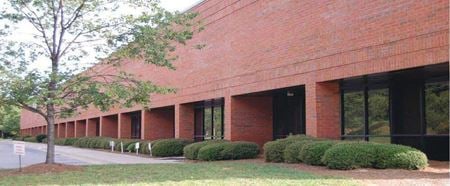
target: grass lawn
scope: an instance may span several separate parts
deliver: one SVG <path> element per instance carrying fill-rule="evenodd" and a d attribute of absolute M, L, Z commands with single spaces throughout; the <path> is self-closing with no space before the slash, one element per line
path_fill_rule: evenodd
<path fill-rule="evenodd" d="M 224 185 L 327 185 L 356 185 L 356 183 L 348 179 L 325 176 L 319 176 L 275 165 L 260 164 L 237 162 L 215 162 L 211 163 L 164 164 L 142 165 L 109 165 L 87 166 L 81 171 L 34 175 L 24 175 L 18 176 L 0 177 L 0 185 L 131 185 Z"/>

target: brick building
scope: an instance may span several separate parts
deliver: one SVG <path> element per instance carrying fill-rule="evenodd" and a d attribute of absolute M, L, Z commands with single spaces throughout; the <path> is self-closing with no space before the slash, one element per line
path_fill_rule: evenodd
<path fill-rule="evenodd" d="M 448 123 L 449 35 L 449 2 L 445 0 L 415 1 L 409 0 L 387 1 L 333 1 L 329 0 L 313 1 L 285 0 L 205 0 L 190 10 L 199 12 L 206 29 L 194 37 L 191 43 L 202 43 L 207 45 L 201 51 L 188 47 L 180 47 L 176 50 L 180 57 L 175 63 L 177 70 L 173 71 L 129 61 L 122 67 L 148 80 L 159 84 L 177 88 L 177 94 L 152 96 L 151 111 L 137 107 L 131 108 L 116 108 L 104 113 L 92 108 L 73 118 L 57 120 L 56 133 L 58 137 L 103 136 L 122 138 L 158 139 L 163 138 L 187 138 L 199 140 L 222 138 L 230 140 L 241 140 L 254 141 L 261 145 L 268 141 L 291 134 L 305 134 L 318 137 L 352 140 L 363 140 L 410 145 L 420 149 L 427 153 L 430 159 L 448 159 L 449 135 Z M 23 110 L 21 118 L 21 134 L 37 134 L 46 132 L 45 121 L 35 114 Z M 109 68 L 99 66 L 103 71 Z"/>

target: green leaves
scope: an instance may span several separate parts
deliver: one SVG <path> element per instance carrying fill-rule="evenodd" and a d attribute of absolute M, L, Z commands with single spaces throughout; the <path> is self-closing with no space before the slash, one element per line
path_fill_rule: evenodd
<path fill-rule="evenodd" d="M 175 69 L 172 62 L 179 57 L 174 54 L 177 45 L 187 45 L 194 35 L 202 29 L 196 13 L 187 13 L 169 12 L 160 7 L 157 0 L 72 0 L 68 1 L 54 0 L 50 1 L 38 0 L 9 0 L 4 7 L 0 7 L 0 24 L 5 23 L 0 29 L 0 41 L 4 44 L 0 45 L 0 102 L 18 106 L 40 114 L 45 118 L 54 114 L 58 117 L 70 117 L 89 107 L 96 107 L 105 112 L 113 106 L 131 107 L 137 104 L 147 108 L 151 100 L 149 95 L 174 93 L 174 89 L 157 85 L 150 81 L 145 81 L 122 69 L 122 61 L 131 60 L 144 65 L 155 65 L 166 68 Z M 18 27 L 24 24 L 28 25 L 30 33 L 34 34 L 34 40 L 22 41 L 9 36 Z M 83 68 L 82 62 L 93 59 L 86 56 L 94 56 L 103 60 L 101 64 L 88 69 Z M 101 70 L 105 68 L 112 69 L 107 71 Z"/>

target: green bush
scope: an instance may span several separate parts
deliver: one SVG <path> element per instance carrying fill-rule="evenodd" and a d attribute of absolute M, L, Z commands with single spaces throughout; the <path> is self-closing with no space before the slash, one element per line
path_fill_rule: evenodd
<path fill-rule="evenodd" d="M 87 143 L 89 139 L 88 137 L 81 137 L 83 138 L 79 138 L 76 142 L 74 142 L 73 146 L 83 148 L 87 148 Z"/>
<path fill-rule="evenodd" d="M 28 137 L 26 137 L 22 140 L 24 141 L 29 142 L 37 142 L 36 138 L 34 137 L 30 137 L 32 136 Z"/>
<path fill-rule="evenodd" d="M 45 138 L 46 140 L 47 136 L 46 134 L 40 134 L 36 136 L 36 138 L 37 142 L 42 143 Z"/>
<path fill-rule="evenodd" d="M 65 143 L 65 139 L 63 138 L 57 138 L 56 140 L 55 138 L 54 144 L 57 145 L 64 145 Z"/>
<path fill-rule="evenodd" d="M 298 141 L 291 144 L 286 147 L 283 153 L 284 161 L 287 163 L 300 163 L 301 161 L 300 157 L 299 159 L 299 154 L 303 147 L 307 144 L 313 142 L 312 140 L 301 140 L 303 141 Z"/>
<path fill-rule="evenodd" d="M 191 160 L 195 160 L 198 159 L 198 153 L 201 148 L 209 144 L 220 143 L 226 142 L 226 140 L 207 140 L 209 141 L 205 141 L 193 143 L 188 145 L 183 148 L 183 153 L 184 157 Z"/>
<path fill-rule="evenodd" d="M 291 144 L 299 141 L 308 140 L 318 140 L 308 136 L 302 135 L 294 135 L 290 136 L 287 136 L 289 137 L 283 139 L 279 139 L 275 141 L 267 142 L 269 143 L 264 144 L 264 152 L 265 160 L 268 162 L 283 162 L 284 160 L 284 152 L 287 146 Z"/>
<path fill-rule="evenodd" d="M 307 164 L 314 165 L 323 165 L 322 158 L 326 151 L 331 148 L 331 147 L 337 143 L 336 141 L 316 141 L 309 143 L 305 144 L 298 155 L 298 158 L 303 162 Z"/>
<path fill-rule="evenodd" d="M 127 145 L 127 149 L 125 149 L 129 152 L 136 152 L 135 146 L 136 148 L 136 143 L 139 142 L 139 150 L 142 154 L 142 148 L 145 146 L 144 143 L 143 143 L 140 141 L 134 141 L 136 142 L 128 143 Z"/>
<path fill-rule="evenodd" d="M 78 139 L 79 138 L 66 138 L 64 142 L 64 145 L 68 146 L 72 146 Z"/>
<path fill-rule="evenodd" d="M 224 148 L 221 153 L 221 155 L 222 159 L 227 160 L 248 159 L 255 158 L 258 156 L 259 152 L 259 148 L 257 144 L 252 142 L 238 141 L 234 142 L 228 143 L 223 143 L 225 144 Z"/>
<path fill-rule="evenodd" d="M 15 140 L 24 141 L 25 137 L 26 138 L 32 137 L 29 135 L 23 135 L 25 136 L 20 136 L 15 139 Z"/>
<path fill-rule="evenodd" d="M 133 146 L 132 150 L 131 148 L 130 150 L 134 152 L 134 144 L 140 140 L 136 139 L 121 139 L 116 141 L 118 142 L 116 143 L 115 144 L 115 150 L 120 151 L 121 151 L 120 142 L 124 143 L 123 144 L 123 146 L 124 152 L 128 152 L 129 151 L 128 147 L 131 145 Z"/>
<path fill-rule="evenodd" d="M 148 154 L 150 153 L 149 151 L 148 144 L 152 142 L 148 141 L 141 141 L 140 146 L 140 153 L 144 154 Z"/>
<path fill-rule="evenodd" d="M 359 168 L 371 167 L 375 164 L 377 152 L 376 148 L 377 144 L 365 142 L 343 142 L 345 143 L 340 143 L 333 146 L 325 152 L 323 156 L 322 161 L 328 168 L 335 169 L 345 169 L 343 170 Z"/>
<path fill-rule="evenodd" d="M 200 149 L 198 153 L 198 158 L 199 160 L 208 161 L 214 161 L 221 160 L 223 159 L 222 152 L 229 143 L 230 142 L 225 142 L 227 143 L 217 143 L 209 144 L 201 148 Z"/>
<path fill-rule="evenodd" d="M 333 146 L 325 152 L 322 160 L 326 165 L 328 167 L 334 169 L 352 169 L 362 167 L 385 168 L 419 169 L 425 168 L 428 164 L 428 159 L 424 153 L 414 148 L 401 145 L 389 144 L 384 144 L 361 142 L 356 143 L 341 143 Z"/>
<path fill-rule="evenodd" d="M 187 145 L 193 142 L 191 141 L 193 140 L 181 139 L 162 139 L 164 140 L 159 140 L 155 142 L 152 142 L 152 156 L 161 157 L 179 156 L 183 155 L 183 148 Z"/>
<path fill-rule="evenodd" d="M 391 168 L 414 169 L 422 169 L 428 166 L 428 160 L 426 155 L 422 152 L 414 148 L 406 146 L 401 145 L 389 144 L 378 144 L 377 149 L 377 158 L 376 162 L 374 166 L 376 168 Z"/>

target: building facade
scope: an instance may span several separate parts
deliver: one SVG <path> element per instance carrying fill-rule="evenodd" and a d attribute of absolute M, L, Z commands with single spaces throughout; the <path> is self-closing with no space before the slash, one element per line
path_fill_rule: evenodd
<path fill-rule="evenodd" d="M 149 111 L 139 107 L 129 108 L 114 108 L 104 113 L 92 107 L 73 118 L 59 119 L 55 128 L 57 137 L 105 136 L 117 138 L 135 138 L 151 140 L 165 138 L 186 138 L 198 140 L 220 139 L 253 141 L 261 145 L 268 141 L 292 134 L 305 134 L 316 137 L 349 140 L 364 140 L 385 143 L 397 143 L 416 147 L 427 153 L 430 159 L 448 160 L 449 142 L 449 106 L 448 93 L 449 81 L 449 2 L 445 0 L 415 1 L 408 0 L 388 1 L 334 1 L 330 0 L 312 1 L 284 0 L 205 0 L 189 10 L 199 12 L 206 29 L 196 35 L 189 43 L 206 45 L 201 51 L 187 46 L 177 47 L 178 60 L 174 64 L 178 69 L 174 71 L 127 60 L 123 68 L 147 80 L 177 89 L 177 94 L 153 95 Z M 37 115 L 24 110 L 21 116 L 21 134 L 33 134 L 46 133 L 45 121 Z M 97 67 L 108 72 L 108 67 Z"/>

